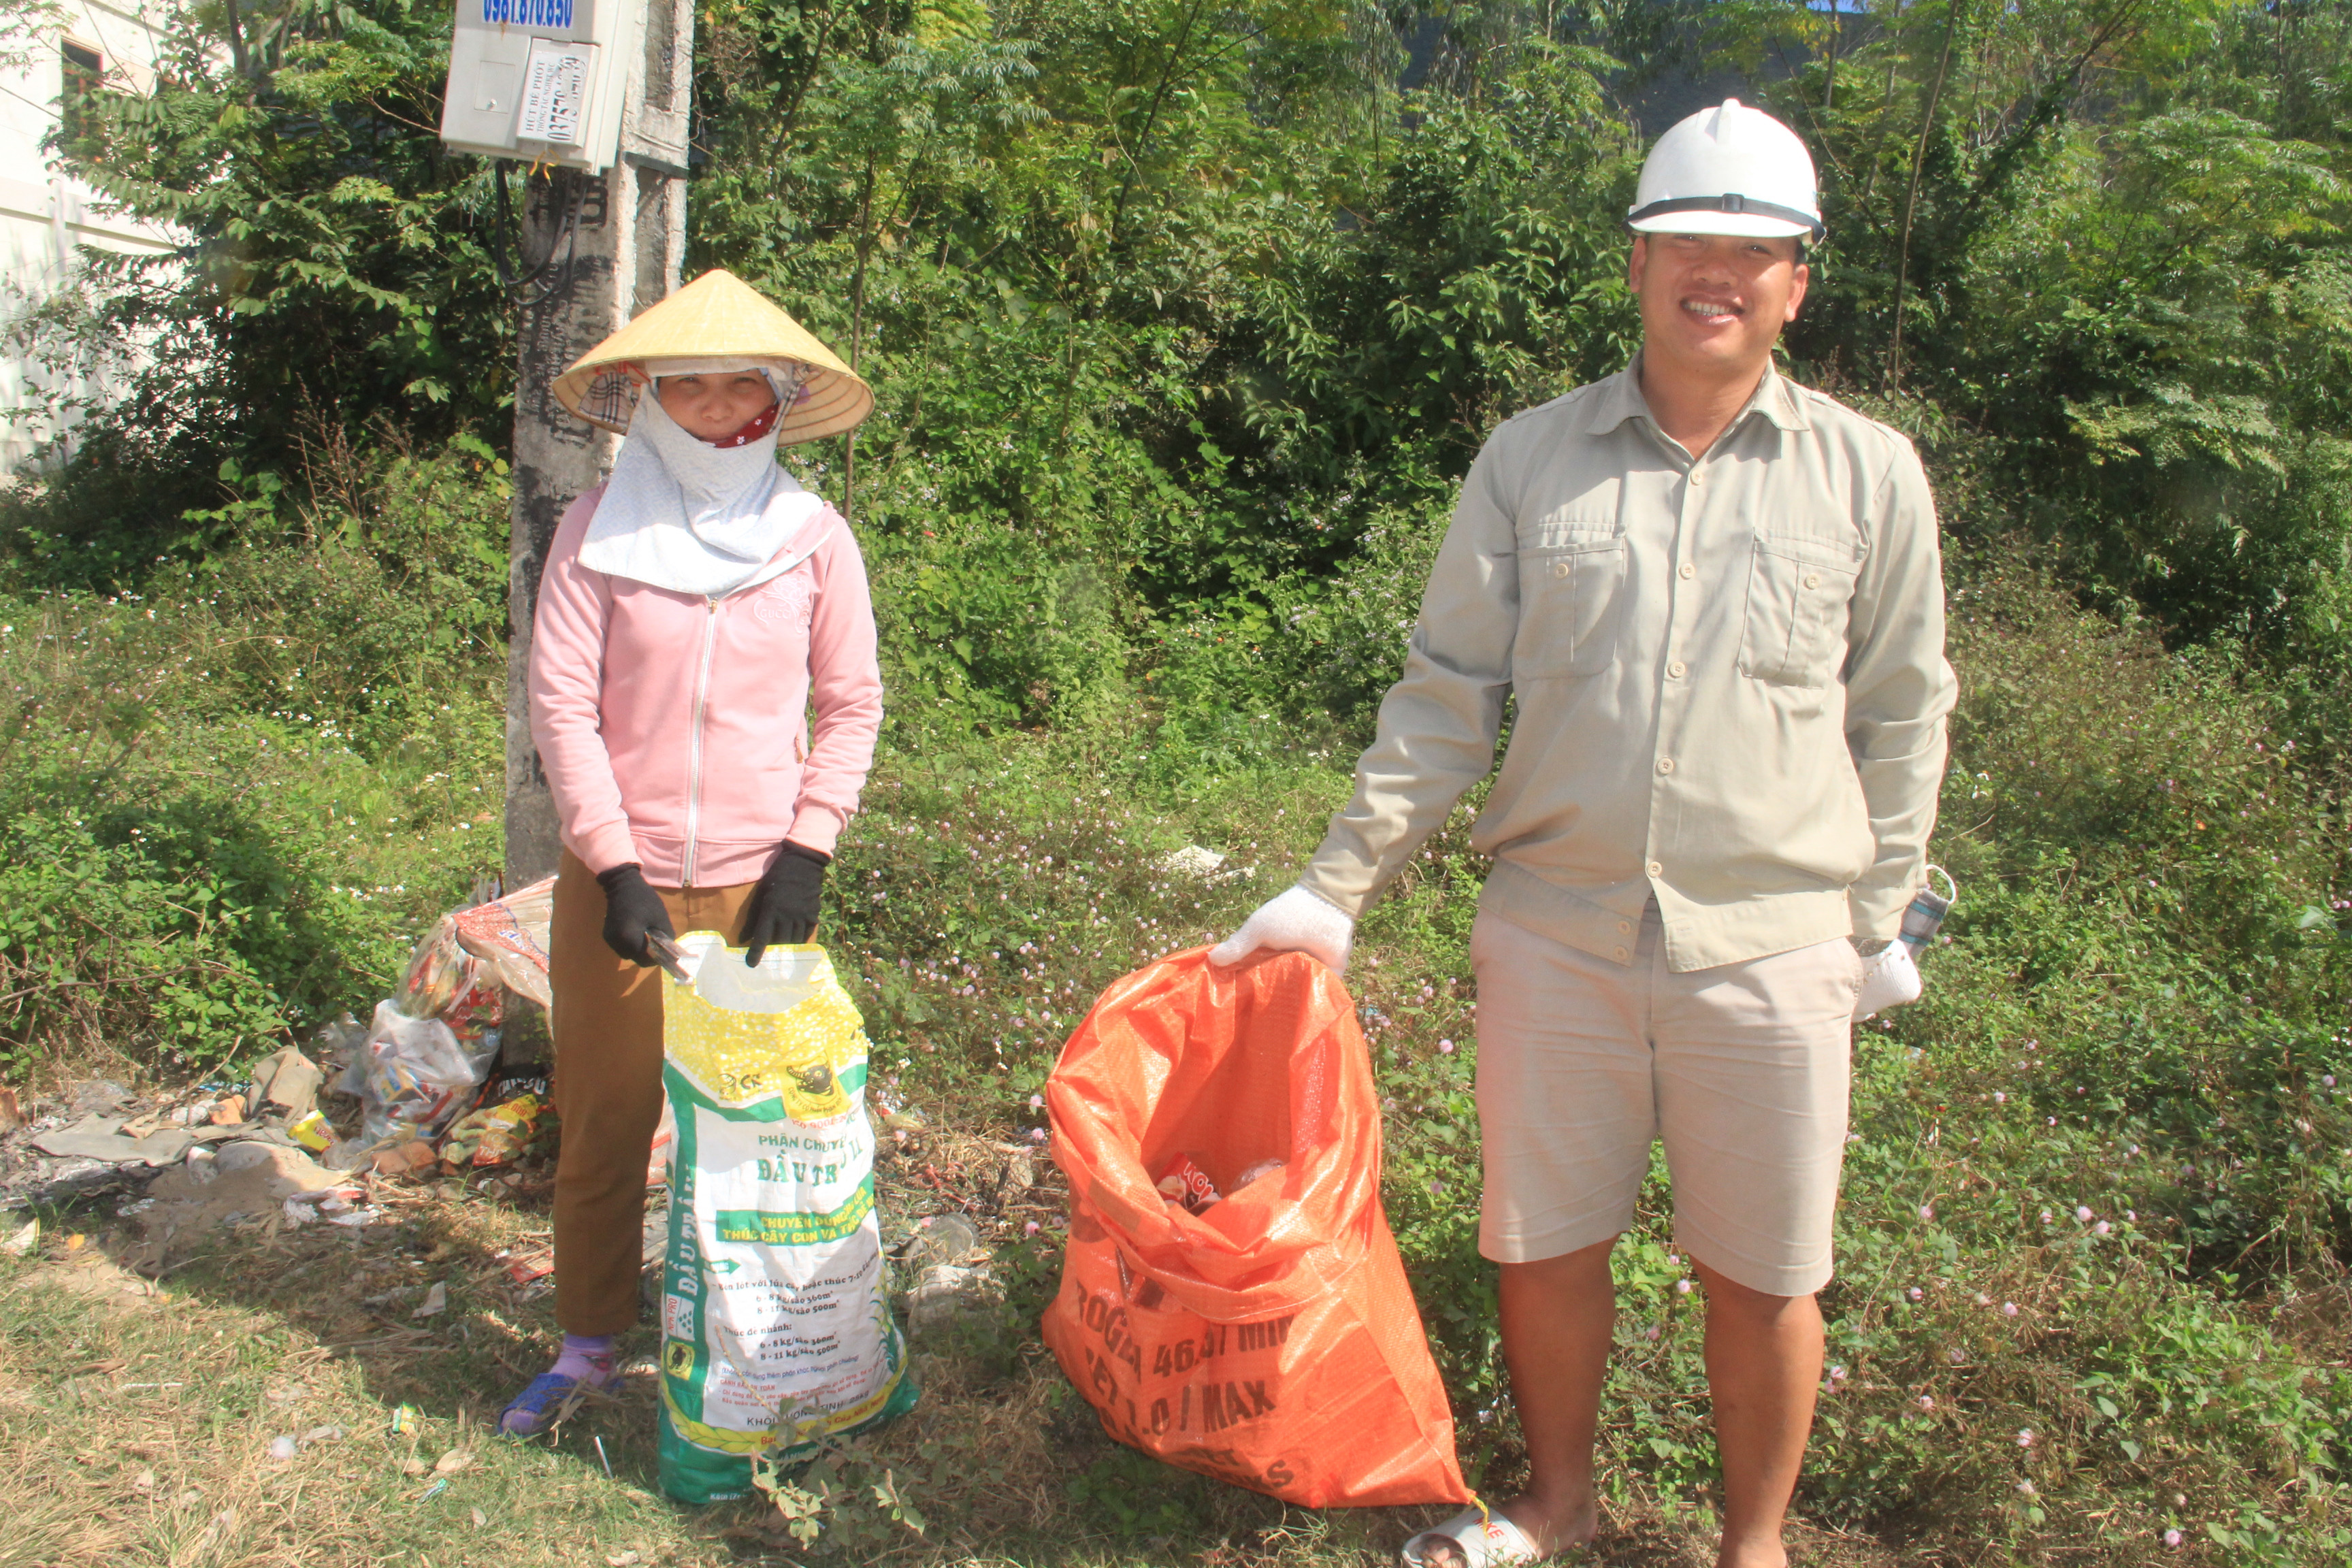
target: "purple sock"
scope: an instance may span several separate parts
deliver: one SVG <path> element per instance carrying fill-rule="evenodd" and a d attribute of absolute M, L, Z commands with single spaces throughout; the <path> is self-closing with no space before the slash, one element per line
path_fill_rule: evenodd
<path fill-rule="evenodd" d="M 561 1353 L 550 1370 L 555 1374 L 573 1378 L 593 1387 L 611 1382 L 614 1373 L 614 1335 L 577 1335 L 566 1333 Z"/>

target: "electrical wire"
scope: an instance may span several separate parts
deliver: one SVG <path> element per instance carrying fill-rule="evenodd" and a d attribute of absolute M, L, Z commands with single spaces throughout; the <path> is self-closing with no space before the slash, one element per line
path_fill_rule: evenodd
<path fill-rule="evenodd" d="M 508 230 L 516 229 L 514 243 L 520 261 L 521 234 L 514 219 L 506 175 L 510 159 L 493 160 L 493 264 L 501 287 L 529 310 L 545 303 L 567 289 L 577 253 L 578 232 L 585 198 L 585 180 L 578 174 L 559 169 L 551 171 L 550 185 L 561 185 L 567 195 L 560 225 L 544 258 L 518 276 L 507 264 Z"/>

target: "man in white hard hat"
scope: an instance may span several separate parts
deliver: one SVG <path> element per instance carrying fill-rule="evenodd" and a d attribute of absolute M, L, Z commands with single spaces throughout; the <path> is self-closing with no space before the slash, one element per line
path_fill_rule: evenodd
<path fill-rule="evenodd" d="M 1349 805 L 1337 816 L 1299 883 L 1258 910 L 1212 957 L 1233 963 L 1261 949 L 1301 950 L 1344 968 L 1356 918 L 1493 763 L 1507 698 L 1517 698 L 1509 743 L 1473 843 L 1494 859 L 1471 940 L 1478 990 L 1483 1254 L 1499 1262 L 1502 1341 L 1530 1468 L 1527 1489 L 1485 1521 L 1474 1511 L 1407 1543 L 1407 1562 L 1478 1565 L 1532 1560 L 1594 1535 L 1592 1447 L 1613 1328 L 1612 1240 L 1632 1225 L 1654 1138 L 1663 1140 L 1674 1183 L 1675 1241 L 1706 1293 L 1706 1355 L 1726 1485 L 1722 1568 L 1780 1568 L 1783 1517 L 1801 1464 L 1823 1357 L 1816 1293 L 1832 1275 L 1832 1221 L 1846 1128 L 1850 1032 L 1864 977 L 1920 882 L 1953 705 L 1932 498 L 1916 455 L 1903 436 L 1775 373 L 1771 352 L 1808 286 L 1803 247 L 1822 235 L 1811 159 L 1787 126 L 1733 100 L 1681 121 L 1651 152 L 1629 219 L 1644 345 L 1628 369 L 1505 422 L 1476 458 L 1432 574 L 1402 679 L 1387 695 Z"/>

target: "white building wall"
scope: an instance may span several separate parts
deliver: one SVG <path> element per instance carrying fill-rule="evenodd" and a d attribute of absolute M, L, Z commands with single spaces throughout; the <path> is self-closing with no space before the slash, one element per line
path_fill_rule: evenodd
<path fill-rule="evenodd" d="M 79 251 L 87 247 L 161 254 L 173 248 L 170 236 L 156 227 L 102 214 L 97 192 L 58 170 L 41 144 L 57 125 L 68 42 L 99 53 L 109 89 L 142 93 L 151 90 L 167 19 L 161 2 L 142 7 L 138 0 L 64 0 L 62 24 L 8 40 L 0 59 L 0 319 L 12 318 L 52 295 L 77 270 Z M 0 475 L 15 471 L 59 429 L 51 406 L 57 396 L 104 399 L 112 389 L 102 372 L 62 384 L 10 342 L 0 343 Z"/>

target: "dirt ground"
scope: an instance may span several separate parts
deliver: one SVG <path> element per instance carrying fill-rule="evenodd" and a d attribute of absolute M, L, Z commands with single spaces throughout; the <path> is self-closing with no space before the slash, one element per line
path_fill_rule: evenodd
<path fill-rule="evenodd" d="M 645 1329 L 623 1342 L 629 1375 L 541 1440 L 524 1444 L 491 1435 L 497 1410 L 552 1353 L 545 1170 L 418 1182 L 358 1177 L 350 1203 L 373 1223 L 290 1225 L 278 1205 L 239 1217 L 223 1190 L 177 1194 L 205 1205 L 200 1220 L 172 1207 L 169 1186 L 127 1216 L 121 1194 L 54 1215 L 24 1258 L 0 1259 L 0 1568 L 79 1565 L 420 1564 L 903 1563 L 1010 1565 L 1205 1564 L 1207 1568 L 1370 1568 L 1440 1510 L 1307 1511 L 1159 1465 L 1109 1441 L 1037 1341 L 1034 1311 L 1055 1278 L 1064 1201 L 1050 1161 L 1020 1146 L 920 1128 L 890 1131 L 877 1178 L 887 1245 L 902 1253 L 901 1285 L 927 1260 L 982 1264 L 1001 1289 L 915 1335 L 918 1412 L 841 1458 L 806 1542 L 765 1499 L 689 1510 L 662 1499 L 656 1485 L 654 1337 Z M 1580 1563 L 1706 1568 L 1711 1544 L 1696 1523 L 1619 1520 Z M 1899 1561 L 1877 1542 L 1796 1531 L 1794 1562 L 1846 1568 Z M 980 1246 L 948 1258 L 928 1244 L 955 1215 L 970 1221 Z M 921 1531 L 890 1516 L 877 1489 L 919 1506 Z"/>

